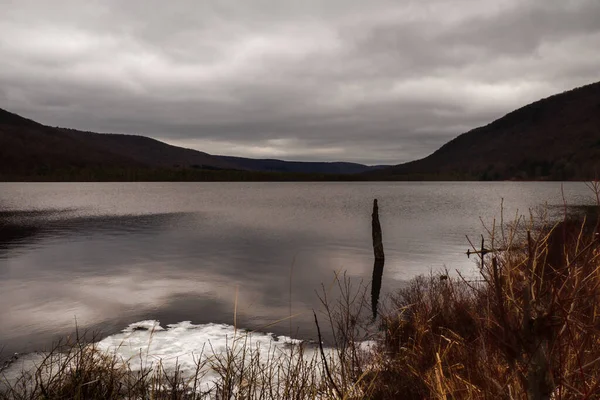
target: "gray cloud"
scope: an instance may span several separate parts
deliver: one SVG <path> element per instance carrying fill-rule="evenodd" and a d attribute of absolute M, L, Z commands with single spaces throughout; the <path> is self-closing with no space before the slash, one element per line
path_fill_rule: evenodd
<path fill-rule="evenodd" d="M 255 0 L 210 2 L 182 1 L 66 1 L 0 0 L 0 106 L 46 123 L 88 130 L 144 134 L 172 143 L 219 154 L 306 160 L 343 160 L 370 163 L 397 163 L 425 156 L 456 135 L 494 119 L 515 108 L 545 96 L 600 79 L 600 4 L 597 0 L 415 1 L 355 0 L 305 1 Z"/>

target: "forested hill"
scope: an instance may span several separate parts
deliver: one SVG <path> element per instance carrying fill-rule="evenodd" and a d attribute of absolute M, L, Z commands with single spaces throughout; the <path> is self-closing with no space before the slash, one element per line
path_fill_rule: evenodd
<path fill-rule="evenodd" d="M 203 180 L 208 179 L 229 180 L 249 179 L 253 180 L 286 179 L 282 174 L 321 174 L 344 175 L 367 171 L 373 168 L 355 163 L 291 162 L 279 160 L 258 160 L 246 158 L 218 156 L 195 150 L 173 146 L 144 136 L 87 132 L 70 129 L 46 126 L 13 113 L 0 109 L 0 179 L 11 180 L 20 178 L 30 180 L 63 179 L 115 179 L 119 180 L 140 179 L 169 179 Z M 308 176 L 290 176 L 291 180 L 309 180 Z M 218 175 L 210 174 L 211 171 L 221 171 Z"/>
<path fill-rule="evenodd" d="M 286 161 L 275 159 L 256 159 L 226 156 L 218 156 L 222 159 L 232 163 L 246 170 L 257 171 L 264 171 L 286 173 L 314 173 L 337 174 L 356 174 L 368 171 L 373 171 L 390 166 L 367 166 L 359 163 L 341 162 L 308 162 Z"/>
<path fill-rule="evenodd" d="M 600 81 L 543 99 L 516 110 L 485 126 L 474 129 L 455 138 L 426 158 L 369 173 L 370 179 L 465 179 L 482 180 L 537 179 L 565 180 L 572 179 L 590 179 L 600 176 Z"/>
<path fill-rule="evenodd" d="M 196 165 L 217 168 L 234 168 L 229 163 L 205 153 L 168 145 L 159 141 L 141 136 L 102 134 L 46 126 L 4 110 L 0 109 L 0 171 L 4 174 L 14 174 L 33 175 L 47 171 L 62 169 L 93 168 L 154 168 L 173 167 L 175 163 L 184 166 Z"/>
<path fill-rule="evenodd" d="M 424 159 L 389 167 L 371 167 L 359 164 L 338 162 L 292 162 L 268 159 L 263 160 L 213 155 L 199 151 L 177 147 L 143 136 L 93 133 L 47 126 L 0 109 L 0 180 L 311 180 L 451 180 L 458 179 L 481 180 L 533 179 L 544 180 L 584 180 L 600 177 L 600 81 L 540 100 L 512 112 L 485 126 L 474 129 L 455 138 Z"/>

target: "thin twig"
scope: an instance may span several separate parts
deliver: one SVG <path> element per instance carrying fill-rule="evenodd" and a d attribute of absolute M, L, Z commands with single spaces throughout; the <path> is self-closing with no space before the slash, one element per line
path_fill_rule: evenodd
<path fill-rule="evenodd" d="M 315 311 L 313 310 L 314 319 L 317 328 L 319 347 L 326 374 L 336 393 L 341 400 L 342 396 L 341 393 L 334 381 L 330 372 L 325 355 L 322 343 L 322 338 L 320 329 L 317 316 Z"/>

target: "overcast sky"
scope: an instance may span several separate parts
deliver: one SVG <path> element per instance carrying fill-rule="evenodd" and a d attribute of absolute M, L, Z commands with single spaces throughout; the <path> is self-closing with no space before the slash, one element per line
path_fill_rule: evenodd
<path fill-rule="evenodd" d="M 392 0 L 266 0 L 182 1 L 142 0 L 66 1 L 0 0 L 0 107 L 50 125 L 105 132 L 140 134 L 210 153 L 295 160 L 332 160 L 395 164 L 425 156 L 460 133 L 489 122 L 514 109 L 545 96 L 600 80 L 600 0 Z"/>

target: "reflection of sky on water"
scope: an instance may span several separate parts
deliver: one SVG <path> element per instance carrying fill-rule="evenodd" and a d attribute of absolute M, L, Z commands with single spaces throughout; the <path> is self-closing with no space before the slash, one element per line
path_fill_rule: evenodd
<path fill-rule="evenodd" d="M 290 273 L 292 269 L 292 313 L 305 312 L 294 319 L 292 329 L 304 337 L 313 337 L 310 309 L 320 307 L 315 292 L 323 282 L 328 287 L 336 271 L 347 271 L 348 275 L 367 284 L 372 277 L 371 208 L 373 197 L 379 198 L 386 262 L 382 285 L 382 296 L 412 276 L 443 268 L 473 270 L 474 262 L 466 258 L 466 234 L 477 235 L 482 231 L 479 216 L 491 218 L 499 212 L 501 193 L 505 198 L 505 206 L 526 210 L 538 198 L 546 196 L 560 200 L 560 187 L 556 184 L 484 184 L 396 183 L 314 184 L 0 184 L 0 266 L 0 346 L 6 345 L 6 352 L 44 344 L 56 333 L 69 333 L 75 325 L 98 328 L 110 332 L 121 329 L 129 323 L 144 319 L 160 319 L 162 324 L 191 320 L 195 323 L 218 322 L 232 323 L 237 292 L 238 322 L 242 327 L 259 328 L 290 314 Z M 565 192 L 574 199 L 585 198 L 585 186 L 570 185 Z M 268 329 L 288 335 L 289 321 Z"/>
<path fill-rule="evenodd" d="M 0 318 L 3 322 L 0 337 L 2 342 L 23 342 L 25 338 L 70 331 L 75 325 L 86 326 L 117 318 L 128 322 L 162 315 L 165 323 L 189 319 L 199 322 L 232 322 L 237 287 L 239 321 L 257 328 L 289 315 L 289 277 L 291 267 L 295 268 L 292 286 L 292 310 L 307 309 L 318 306 L 314 290 L 320 283 L 332 280 L 331 266 L 359 273 L 352 263 L 353 254 L 346 249 L 332 252 L 328 263 L 317 255 L 325 240 L 317 235 L 307 238 L 305 233 L 281 229 L 278 236 L 264 228 L 228 225 L 217 228 L 221 221 L 203 217 L 201 213 L 179 213 L 136 216 L 107 216 L 48 218 L 41 214 L 20 219 L 21 225 L 27 227 L 28 236 L 21 235 L 12 240 L 6 235 L 0 252 L 5 267 L 0 268 L 2 303 Z M 304 273 L 308 264 L 311 274 Z"/>

